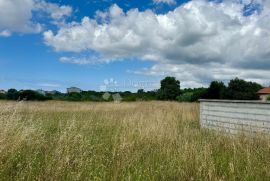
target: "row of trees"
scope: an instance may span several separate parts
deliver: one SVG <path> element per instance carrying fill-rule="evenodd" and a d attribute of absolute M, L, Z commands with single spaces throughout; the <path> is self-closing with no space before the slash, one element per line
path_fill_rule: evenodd
<path fill-rule="evenodd" d="M 55 100 L 78 101 L 113 101 L 113 95 L 119 95 L 122 101 L 133 101 L 142 100 L 146 101 L 153 100 L 165 100 L 187 102 L 193 102 L 199 99 L 220 99 L 243 100 L 255 100 L 259 99 L 257 92 L 263 87 L 259 84 L 254 82 L 249 82 L 236 78 L 230 81 L 227 87 L 223 82 L 217 81 L 213 81 L 208 88 L 180 89 L 180 82 L 174 77 L 167 77 L 161 80 L 161 85 L 160 89 L 152 91 L 145 91 L 141 89 L 134 93 L 128 91 L 124 92 L 109 92 L 104 99 L 105 92 L 87 91 L 83 91 L 80 93 L 71 93 L 67 94 L 58 92 L 53 94 L 48 93 L 44 95 L 32 90 L 24 90 L 18 91 L 15 89 L 9 89 L 6 94 L 0 94 L 0 99 L 17 100 Z"/>
<path fill-rule="evenodd" d="M 264 87 L 256 82 L 250 82 L 236 78 L 230 81 L 227 87 L 223 82 L 219 81 L 213 81 L 208 88 L 202 88 L 186 89 L 180 90 L 180 82 L 173 77 L 167 77 L 161 81 L 161 87 L 158 93 L 158 98 L 162 100 L 176 100 L 184 102 L 193 102 L 199 99 L 218 99 L 241 100 L 258 100 L 260 96 L 256 93 Z"/>
<path fill-rule="evenodd" d="M 43 95 L 35 91 L 31 90 L 24 90 L 18 91 L 15 89 L 9 89 L 6 94 L 1 93 L 0 95 L 0 99 L 15 100 L 40 100 L 38 101 L 50 100 L 53 98 L 47 95 Z"/>

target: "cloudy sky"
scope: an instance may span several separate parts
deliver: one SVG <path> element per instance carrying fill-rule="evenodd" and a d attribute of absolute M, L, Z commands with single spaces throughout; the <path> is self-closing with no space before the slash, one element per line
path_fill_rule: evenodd
<path fill-rule="evenodd" d="M 270 0 L 264 0 L 126 0 L 84 0 L 80 1 L 68 0 L 0 0 L 0 89 L 16 88 L 21 89 L 36 89 L 59 90 L 64 91 L 67 86 L 76 86 L 86 89 L 98 90 L 105 83 L 112 79 L 116 82 L 121 90 L 136 90 L 139 85 L 146 89 L 155 89 L 162 78 L 168 75 L 177 77 L 181 82 L 181 87 L 197 87 L 206 86 L 213 80 L 227 81 L 236 77 L 261 83 L 266 86 L 270 84 Z"/>

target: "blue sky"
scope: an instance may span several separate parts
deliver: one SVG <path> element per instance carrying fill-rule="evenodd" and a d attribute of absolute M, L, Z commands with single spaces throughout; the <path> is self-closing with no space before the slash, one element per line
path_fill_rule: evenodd
<path fill-rule="evenodd" d="M 39 89 L 64 91 L 68 86 L 76 86 L 86 90 L 99 90 L 104 81 L 112 78 L 117 82 L 119 90 L 129 90 L 134 91 L 141 87 L 149 90 L 158 88 L 160 80 L 166 75 L 176 76 L 181 82 L 182 87 L 197 87 L 206 86 L 211 80 L 220 80 L 227 81 L 232 78 L 237 77 L 259 82 L 265 85 L 270 85 L 268 72 L 270 65 L 269 61 L 270 53 L 270 43 L 269 18 L 269 4 L 265 1 L 212 1 L 196 0 L 192 1 L 156 0 L 142 0 L 138 1 L 120 0 L 85 0 L 81 1 L 69 0 L 14 0 L 8 4 L 5 0 L 0 0 L 0 9 L 7 9 L 0 14 L 0 89 L 16 88 L 21 89 Z"/>

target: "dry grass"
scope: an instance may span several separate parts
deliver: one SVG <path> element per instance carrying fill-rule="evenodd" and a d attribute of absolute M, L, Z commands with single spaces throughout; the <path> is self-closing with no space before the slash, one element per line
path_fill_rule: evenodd
<path fill-rule="evenodd" d="M 266 137 L 232 137 L 224 136 L 205 130 L 199 130 L 199 104 L 185 104 L 166 102 L 142 102 L 113 104 L 115 103 L 80 103 L 58 102 L 0 102 L 0 180 L 12 180 L 16 179 L 25 180 L 270 180 L 270 140 Z"/>

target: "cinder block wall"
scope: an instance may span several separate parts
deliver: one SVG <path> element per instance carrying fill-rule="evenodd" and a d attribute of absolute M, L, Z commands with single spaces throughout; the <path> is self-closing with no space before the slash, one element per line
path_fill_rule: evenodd
<path fill-rule="evenodd" d="M 200 100 L 200 123 L 202 128 L 214 129 L 217 130 L 232 133 L 234 134 L 242 132 L 265 132 L 270 133 L 270 102 L 250 101 L 240 101 L 218 100 Z"/>

